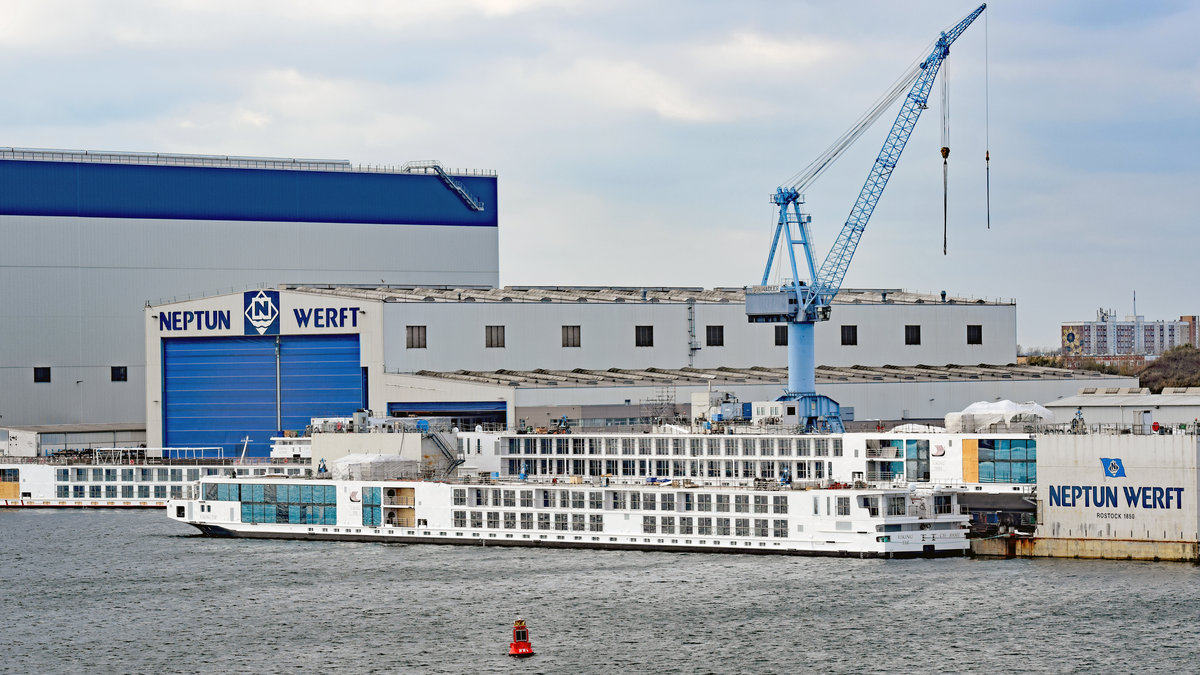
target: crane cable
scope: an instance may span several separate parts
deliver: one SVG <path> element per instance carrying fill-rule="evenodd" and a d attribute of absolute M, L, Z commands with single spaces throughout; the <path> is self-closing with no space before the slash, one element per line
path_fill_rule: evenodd
<path fill-rule="evenodd" d="M 988 50 L 988 17 L 985 12 L 985 175 L 986 215 L 987 229 L 990 229 L 990 99 Z"/>
<path fill-rule="evenodd" d="M 942 115 L 942 123 L 941 134 L 942 146 L 940 150 L 943 161 L 943 255 L 947 255 L 948 243 L 948 159 L 950 153 L 949 142 L 949 83 L 948 64 L 943 64 L 941 85 L 942 101 L 941 111 Z"/>
<path fill-rule="evenodd" d="M 887 111 L 892 104 L 908 91 L 919 75 L 925 57 L 921 56 L 912 62 L 898 79 L 874 103 L 853 125 L 842 134 L 824 151 L 806 167 L 790 177 L 781 184 L 801 192 L 813 183 L 869 128 Z M 930 42 L 925 49 L 924 53 L 931 49 L 934 43 Z"/>

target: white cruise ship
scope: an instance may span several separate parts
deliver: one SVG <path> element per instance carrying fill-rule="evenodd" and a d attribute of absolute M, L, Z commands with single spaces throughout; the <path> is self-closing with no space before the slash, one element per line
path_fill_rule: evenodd
<path fill-rule="evenodd" d="M 593 482 L 544 480 L 382 481 L 263 478 L 228 478 L 213 476 L 200 479 L 195 498 L 170 500 L 168 515 L 213 536 L 448 544 L 760 553 L 866 557 L 958 556 L 968 553 L 967 516 L 961 513 L 956 494 L 908 489 L 835 486 L 813 490 L 769 481 L 747 486 L 699 486 L 686 481 L 624 481 L 607 477 Z"/>
<path fill-rule="evenodd" d="M 290 458 L 188 457 L 192 449 L 177 449 L 105 448 L 81 452 L 39 457 L 7 457 L 0 461 L 0 507 L 7 508 L 164 508 L 169 500 L 191 497 L 197 480 L 210 476 L 261 476 L 269 474 L 299 477 L 312 473 L 307 461 L 297 463 Z"/>

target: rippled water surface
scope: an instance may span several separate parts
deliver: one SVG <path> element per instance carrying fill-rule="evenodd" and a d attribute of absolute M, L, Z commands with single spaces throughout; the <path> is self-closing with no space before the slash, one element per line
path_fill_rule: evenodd
<path fill-rule="evenodd" d="M 888 561 L 738 555 L 576 551 L 219 539 L 194 536 L 190 528 L 168 520 L 162 512 L 0 510 L 0 584 L 0 672 L 29 673 L 524 672 L 783 672 L 1014 671 L 1195 672 L 1200 648 L 1200 568 L 1187 564 L 1077 561 L 978 560 Z M 527 618 L 537 656 L 517 662 L 504 655 L 513 618 Z"/>

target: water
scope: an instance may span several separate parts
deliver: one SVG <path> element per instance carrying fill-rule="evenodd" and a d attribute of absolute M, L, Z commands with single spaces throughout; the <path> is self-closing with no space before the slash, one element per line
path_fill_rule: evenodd
<path fill-rule="evenodd" d="M 1200 567 L 1188 564 L 1060 560 L 976 560 L 886 561 L 735 555 L 543 550 L 199 538 L 160 512 L 0 510 L 0 588 L 0 672 L 26 673 L 561 672 L 690 672 L 1105 671 L 1194 670 L 1200 621 Z M 519 662 L 505 656 L 513 618 L 527 618 L 536 656 Z"/>

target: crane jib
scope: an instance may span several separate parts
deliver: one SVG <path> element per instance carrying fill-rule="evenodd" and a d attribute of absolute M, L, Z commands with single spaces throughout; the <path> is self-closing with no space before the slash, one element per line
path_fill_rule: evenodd
<path fill-rule="evenodd" d="M 837 429 L 842 427 L 839 407 L 832 399 L 815 394 L 812 325 L 829 318 L 832 300 L 839 291 L 858 243 L 917 122 L 926 106 L 934 81 L 951 45 L 987 7 L 984 3 L 948 30 L 942 33 L 927 56 L 897 80 L 884 97 L 808 167 L 800 172 L 790 186 L 778 188 L 771 198 L 779 213 L 761 285 L 746 292 L 746 309 L 749 322 L 789 323 L 788 337 L 789 380 L 785 398 L 802 402 L 798 409 L 811 411 L 802 415 L 804 426 Z M 819 176 L 908 88 L 903 103 L 846 221 L 829 252 L 819 267 L 815 263 L 808 225 L 812 218 L 799 210 L 804 201 L 802 190 Z M 791 280 L 778 287 L 767 287 L 777 248 L 783 243 L 788 246 Z M 806 284 L 800 279 L 796 247 L 802 250 L 811 283 Z M 803 346 L 792 345 L 793 338 L 804 341 Z"/>

